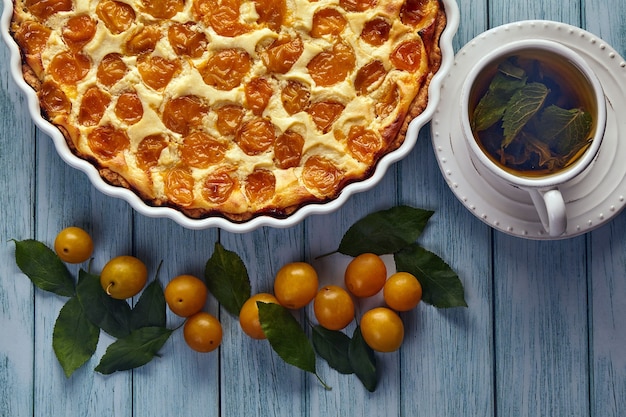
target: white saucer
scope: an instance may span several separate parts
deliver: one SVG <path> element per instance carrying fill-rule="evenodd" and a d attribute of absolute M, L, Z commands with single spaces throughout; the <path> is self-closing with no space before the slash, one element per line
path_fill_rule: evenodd
<path fill-rule="evenodd" d="M 562 23 L 550 21 L 533 20 L 512 23 L 494 28 L 474 38 L 456 54 L 454 65 L 443 83 L 440 102 L 431 124 L 433 146 L 441 170 L 452 191 L 471 212 L 490 226 L 507 234 L 529 239 L 548 240 L 568 238 L 589 232 L 614 218 L 626 206 L 626 118 L 618 113 L 626 110 L 626 63 L 613 48 L 594 35 L 579 28 Z M 459 116 L 460 107 L 459 98 L 462 85 L 470 69 L 484 53 L 500 45 L 504 42 L 529 38 L 547 39 L 563 43 L 579 53 L 594 69 L 603 87 L 607 103 L 607 120 L 605 136 L 596 161 L 586 174 L 560 188 L 566 203 L 568 226 L 564 235 L 555 238 L 545 232 L 528 194 L 514 187 L 497 183 L 495 179 L 478 172 L 472 162 L 461 131 Z"/>

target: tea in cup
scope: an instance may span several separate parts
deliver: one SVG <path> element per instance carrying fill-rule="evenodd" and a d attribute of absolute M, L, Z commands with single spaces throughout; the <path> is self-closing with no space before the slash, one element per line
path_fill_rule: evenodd
<path fill-rule="evenodd" d="M 606 121 L 606 102 L 600 82 L 586 61 L 573 50 L 557 42 L 539 39 L 526 39 L 506 44 L 485 55 L 468 74 L 461 91 L 461 127 L 473 161 L 505 183 L 528 192 L 546 232 L 555 237 L 561 236 L 567 229 L 566 205 L 559 187 L 571 181 L 589 169 L 596 157 L 602 142 Z"/>

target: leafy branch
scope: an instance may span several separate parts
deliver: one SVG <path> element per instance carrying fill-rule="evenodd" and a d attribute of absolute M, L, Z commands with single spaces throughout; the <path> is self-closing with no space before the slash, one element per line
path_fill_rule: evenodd
<path fill-rule="evenodd" d="M 132 369 L 145 365 L 155 357 L 174 331 L 166 327 L 166 304 L 163 289 L 156 279 L 144 289 L 133 308 L 126 300 L 112 299 L 102 288 L 99 276 L 81 269 L 76 280 L 54 251 L 41 242 L 30 240 L 14 241 L 16 246 L 15 257 L 17 265 L 36 287 L 68 299 L 58 314 L 53 331 L 53 350 L 67 377 L 85 364 L 95 353 L 102 330 L 116 339 L 106 350 L 95 370 L 103 374 Z M 441 258 L 420 246 L 416 241 L 421 236 L 434 212 L 405 206 L 399 206 L 368 215 L 351 226 L 343 237 L 337 251 L 353 257 L 368 252 L 380 255 L 392 253 L 398 271 L 408 272 L 418 277 L 423 289 L 423 301 L 439 308 L 466 306 L 462 285 L 457 275 Z M 261 326 L 273 350 L 288 364 L 315 375 L 325 389 L 330 389 L 317 373 L 316 356 L 320 357 L 341 374 L 355 374 L 369 392 L 375 391 L 378 381 L 375 352 L 365 343 L 358 324 L 351 337 L 340 331 L 330 331 L 318 325 L 311 325 L 311 337 L 289 310 L 279 305 L 258 302 Z M 247 269 L 240 257 L 217 242 L 214 251 L 205 266 L 205 281 L 209 289 L 227 312 L 237 317 L 244 302 L 251 296 L 251 286 Z"/>
<path fill-rule="evenodd" d="M 41 242 L 30 239 L 21 241 L 14 241 L 16 246 L 15 256 L 17 265 L 36 287 L 63 297 L 70 297 L 61 309 L 55 322 L 52 344 L 56 357 L 68 378 L 88 361 L 95 353 L 101 330 L 118 339 L 111 344 L 95 369 L 99 373 L 108 374 L 118 371 L 131 369 L 144 365 L 152 360 L 174 330 L 166 329 L 166 303 L 161 285 L 156 279 L 145 288 L 135 306 L 131 308 L 127 301 L 113 299 L 103 290 L 98 276 L 80 269 L 77 281 L 55 252 Z"/>
<path fill-rule="evenodd" d="M 458 276 L 445 261 L 438 256 L 420 246 L 416 241 L 422 234 L 429 220 L 435 212 L 406 206 L 400 206 L 381 211 L 368 215 L 355 223 L 344 236 L 340 243 L 338 251 L 343 254 L 353 256 L 368 252 L 380 255 L 388 254 L 393 255 L 397 270 L 410 273 L 418 278 L 423 289 L 423 301 L 438 308 L 467 307 L 462 284 Z"/>
<path fill-rule="evenodd" d="M 369 252 L 379 255 L 393 254 L 397 270 L 411 273 L 419 279 L 423 289 L 423 301 L 439 308 L 466 307 L 463 287 L 458 276 L 441 258 L 417 244 L 416 240 L 421 236 L 434 212 L 405 206 L 399 206 L 371 214 L 353 224 L 344 235 L 336 252 L 351 256 Z M 288 364 L 315 375 L 325 389 L 329 388 L 316 371 L 316 355 L 326 361 L 330 367 L 342 374 L 355 374 L 369 392 L 376 391 L 378 380 L 375 352 L 364 341 L 358 324 L 351 337 L 340 331 L 330 331 L 318 325 L 311 325 L 310 340 L 299 321 L 285 308 L 279 305 L 258 302 L 260 323 L 271 347 L 278 356 Z M 217 299 L 231 315 L 238 316 L 244 302 L 250 297 L 251 287 L 247 269 L 237 253 L 226 250 L 218 241 L 213 254 L 206 264 L 205 281 Z"/>

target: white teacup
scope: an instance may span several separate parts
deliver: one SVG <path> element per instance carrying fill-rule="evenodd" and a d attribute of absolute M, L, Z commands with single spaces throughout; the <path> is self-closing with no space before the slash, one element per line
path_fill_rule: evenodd
<path fill-rule="evenodd" d="M 486 170 L 507 184 L 528 192 L 546 232 L 555 237 L 561 236 L 567 230 L 567 208 L 559 187 L 573 180 L 589 169 L 597 155 L 602 142 L 606 121 L 606 106 L 604 93 L 601 84 L 591 68 L 583 58 L 565 45 L 553 41 L 536 39 L 528 39 L 509 43 L 487 53 L 470 71 L 463 85 L 460 102 L 462 130 L 473 161 L 481 168 Z M 557 64 L 563 72 L 578 73 L 577 89 L 584 89 L 591 105 L 587 111 L 591 114 L 593 121 L 591 142 L 586 149 L 573 163 L 558 171 L 539 175 L 528 175 L 522 172 L 506 169 L 485 151 L 479 144 L 471 127 L 470 114 L 482 95 L 478 90 L 485 90 L 496 71 L 498 64 L 510 57 L 522 55 L 540 61 L 548 56 L 558 56 Z"/>

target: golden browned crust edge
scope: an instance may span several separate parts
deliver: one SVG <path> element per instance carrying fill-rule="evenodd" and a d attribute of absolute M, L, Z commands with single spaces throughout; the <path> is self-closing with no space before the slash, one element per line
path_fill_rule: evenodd
<path fill-rule="evenodd" d="M 438 71 L 440 67 L 442 59 L 440 44 L 440 37 L 447 24 L 447 19 L 442 4 L 438 11 L 435 21 L 431 28 L 433 32 L 428 34 L 427 40 L 430 37 L 430 42 L 424 43 L 429 56 L 429 70 L 417 94 L 413 100 L 403 121 L 400 129 L 395 139 L 386 152 L 390 152 L 402 145 L 404 142 L 409 125 L 412 120 L 424 112 L 428 104 L 430 83 L 433 77 Z"/>

